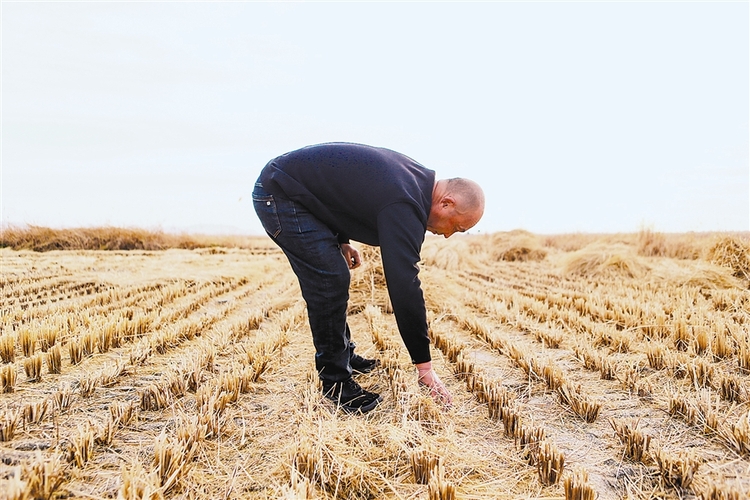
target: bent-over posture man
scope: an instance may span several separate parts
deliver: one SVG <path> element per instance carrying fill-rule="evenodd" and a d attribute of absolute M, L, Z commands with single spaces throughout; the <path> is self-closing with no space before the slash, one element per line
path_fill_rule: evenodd
<path fill-rule="evenodd" d="M 432 368 L 424 299 L 418 274 L 418 264 L 426 230 L 449 237 L 454 233 L 468 230 L 478 222 L 484 212 L 484 194 L 475 182 L 463 179 L 435 180 L 435 173 L 408 157 L 387 149 L 348 143 L 330 143 L 306 147 L 275 158 L 264 167 L 254 188 L 253 203 L 264 229 L 286 255 L 298 279 L 306 304 L 316 353 L 315 360 L 325 396 L 336 402 L 347 412 L 368 412 L 382 400 L 378 394 L 364 390 L 352 378 L 352 372 L 370 372 L 378 363 L 355 354 L 346 317 L 350 271 L 361 264 L 359 252 L 349 244 L 350 239 L 380 247 L 387 287 L 400 334 L 418 372 L 419 384 L 429 387 L 433 398 L 450 405 L 452 397 Z"/>

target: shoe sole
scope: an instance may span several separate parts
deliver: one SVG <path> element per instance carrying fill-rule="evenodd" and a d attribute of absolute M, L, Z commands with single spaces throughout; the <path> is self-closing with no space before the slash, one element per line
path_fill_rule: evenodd
<path fill-rule="evenodd" d="M 354 413 L 366 413 L 372 410 L 382 401 L 382 397 L 378 396 L 374 401 L 366 405 L 358 407 L 352 407 L 345 405 L 338 405 L 341 409 L 347 413 L 353 414 Z"/>

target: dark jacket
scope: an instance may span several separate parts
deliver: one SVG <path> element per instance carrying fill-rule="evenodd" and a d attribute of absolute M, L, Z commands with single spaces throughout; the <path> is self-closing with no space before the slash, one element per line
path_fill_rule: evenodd
<path fill-rule="evenodd" d="M 269 162 L 261 173 L 260 181 L 269 193 L 296 201 L 307 208 L 337 234 L 339 243 L 347 242 L 351 239 L 375 246 L 380 246 L 384 272 L 395 316 L 401 335 L 414 363 L 429 361 L 430 357 L 424 299 L 418 277 L 420 255 L 431 205 L 435 174 L 407 156 L 386 149 L 347 143 L 330 143 L 306 147 L 283 155 Z"/>

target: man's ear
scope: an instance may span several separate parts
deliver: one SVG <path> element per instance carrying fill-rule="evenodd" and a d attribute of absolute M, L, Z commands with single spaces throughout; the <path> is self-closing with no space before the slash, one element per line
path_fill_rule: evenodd
<path fill-rule="evenodd" d="M 455 207 L 456 203 L 455 198 L 451 195 L 445 195 L 442 199 L 440 203 L 443 208 Z"/>

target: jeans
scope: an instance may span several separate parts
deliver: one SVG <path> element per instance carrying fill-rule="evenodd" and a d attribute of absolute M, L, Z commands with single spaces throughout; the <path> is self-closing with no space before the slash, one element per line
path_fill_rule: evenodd
<path fill-rule="evenodd" d="M 340 249 L 336 234 L 302 205 L 289 199 L 272 195 L 265 191 L 261 183 L 257 181 L 252 195 L 254 208 L 266 232 L 286 255 L 298 279 L 303 298 L 306 302 L 309 322 L 316 351 L 315 362 L 319 377 L 324 381 L 339 382 L 351 378 L 352 370 L 349 362 L 354 349 L 346 319 L 347 304 L 349 297 L 350 271 Z"/>

